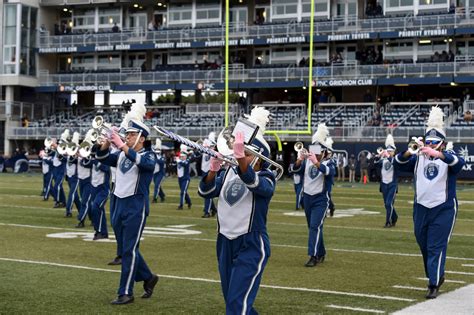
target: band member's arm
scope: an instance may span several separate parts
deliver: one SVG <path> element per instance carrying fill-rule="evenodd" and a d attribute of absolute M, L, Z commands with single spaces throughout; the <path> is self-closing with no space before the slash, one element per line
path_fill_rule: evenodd
<path fill-rule="evenodd" d="M 128 147 L 129 146 L 124 146 L 125 150 L 122 151 L 124 151 L 126 155 L 130 160 L 135 162 L 139 169 L 150 171 L 153 171 L 155 166 L 156 161 L 155 158 L 155 154 L 149 151 L 143 154 L 139 154 L 134 151 L 133 149 Z"/>
<path fill-rule="evenodd" d="M 334 176 L 336 173 L 334 163 L 328 163 L 326 164 L 319 162 L 316 164 L 315 164 L 322 173 L 326 176 Z"/>
<path fill-rule="evenodd" d="M 118 163 L 118 159 L 120 152 L 120 151 L 114 152 L 116 153 L 111 153 L 109 150 L 110 143 L 107 141 L 102 144 L 101 148 L 97 151 L 96 155 L 96 159 L 100 161 L 101 163 L 114 167 L 116 167 Z"/>
<path fill-rule="evenodd" d="M 246 172 L 242 172 L 242 170 L 239 166 L 238 173 L 239 177 L 240 177 L 250 191 L 264 197 L 271 197 L 275 191 L 275 187 L 276 183 L 274 174 L 271 171 L 265 170 L 260 171 L 258 176 L 252 167 L 247 167 Z"/>
<path fill-rule="evenodd" d="M 90 168 L 88 169 L 92 168 L 93 164 L 93 163 L 92 159 L 88 158 L 83 158 L 80 163 L 81 163 L 81 165 L 85 168 Z"/>
<path fill-rule="evenodd" d="M 396 155 L 394 161 L 395 166 L 397 166 L 401 171 L 412 172 L 413 172 L 416 164 L 417 158 L 417 154 L 413 154 L 413 155 L 407 150 Z"/>
<path fill-rule="evenodd" d="M 103 163 L 99 163 L 99 170 L 106 173 L 110 171 L 110 166 Z"/>
<path fill-rule="evenodd" d="M 450 171 L 456 174 L 461 170 L 465 163 L 464 159 L 463 159 L 455 154 L 451 153 L 447 151 L 438 151 L 432 148 L 427 147 L 423 147 L 421 150 L 422 153 L 426 155 L 431 157 L 438 158 L 450 166 Z"/>
<path fill-rule="evenodd" d="M 221 169 L 216 171 L 217 167 L 215 165 L 215 169 L 213 171 L 212 166 L 210 171 L 204 174 L 199 184 L 198 193 L 201 197 L 206 198 L 211 198 L 218 197 L 222 188 L 225 175 L 226 171 Z M 215 164 L 221 163 L 216 161 Z M 212 158 L 211 161 L 212 164 Z"/>

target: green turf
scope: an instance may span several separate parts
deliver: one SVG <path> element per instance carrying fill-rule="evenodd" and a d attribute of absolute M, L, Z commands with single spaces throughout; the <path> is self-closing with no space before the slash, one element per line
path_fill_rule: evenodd
<path fill-rule="evenodd" d="M 189 229 L 201 232 L 195 235 L 151 235 L 145 232 L 141 250 L 152 270 L 162 276 L 154 296 L 149 300 L 136 299 L 134 304 L 115 308 L 108 303 L 116 296 L 120 268 L 106 265 L 115 255 L 115 243 L 85 241 L 81 238 L 64 239 L 45 237 L 49 234 L 68 232 L 93 232 L 90 226 L 79 230 L 74 228 L 75 218 L 64 218 L 64 209 L 52 209 L 52 202 L 43 202 L 39 196 L 42 180 L 39 174 L 17 175 L 0 173 L 0 313 L 119 313 L 202 314 L 224 314 L 224 304 L 221 294 L 215 254 L 216 219 L 201 219 L 203 202 L 197 195 L 197 180 L 191 181 L 190 190 L 193 206 L 191 210 L 177 211 L 179 191 L 176 178 L 167 178 L 162 185 L 167 197 L 164 203 L 152 204 L 147 228 L 177 225 L 190 225 Z M 339 218 L 328 218 L 325 223 L 325 243 L 328 251 L 326 261 L 316 268 L 303 268 L 306 259 L 307 229 L 304 216 L 287 216 L 287 212 L 294 212 L 295 198 L 291 181 L 285 180 L 279 182 L 271 204 L 268 225 L 272 246 L 272 253 L 261 284 L 274 287 L 261 287 L 254 307 L 262 314 L 325 314 L 358 313 L 353 311 L 328 308 L 329 304 L 391 312 L 424 300 L 424 292 L 407 289 L 397 289 L 392 286 L 425 287 L 427 281 L 416 279 L 424 276 L 422 262 L 413 234 L 411 185 L 401 184 L 395 205 L 400 217 L 395 229 L 383 229 L 385 218 L 382 199 L 377 184 L 356 185 L 337 183 L 332 195 L 338 212 L 346 209 L 359 208 L 378 213 Z M 459 185 L 458 199 L 468 203 L 460 204 L 458 218 L 448 250 L 448 256 L 474 259 L 474 209 L 473 186 Z M 472 268 L 461 266 L 473 260 L 447 258 L 447 270 L 473 272 Z M 474 275 L 446 274 L 447 279 L 474 283 Z M 444 283 L 442 292 L 448 292 L 465 285 L 458 283 Z M 1 258 L 68 265 L 60 266 L 2 260 Z M 91 270 L 72 268 L 67 266 L 89 267 L 107 270 Z M 135 286 L 136 297 L 142 294 L 142 284 Z M 409 299 L 402 301 L 380 298 L 385 296 Z M 357 293 L 365 296 L 346 295 L 342 293 Z M 316 292 L 301 289 L 317 289 Z"/>

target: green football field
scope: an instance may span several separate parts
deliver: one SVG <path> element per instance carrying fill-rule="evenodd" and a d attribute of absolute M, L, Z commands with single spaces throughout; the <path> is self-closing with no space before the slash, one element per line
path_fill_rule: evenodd
<path fill-rule="evenodd" d="M 177 178 L 167 178 L 163 185 L 166 196 L 165 203 L 152 204 L 141 246 L 141 250 L 149 265 L 161 278 L 151 299 L 142 301 L 139 297 L 143 291 L 141 283 L 135 286 L 135 303 L 123 306 L 110 306 L 118 287 L 120 267 L 108 266 L 107 262 L 115 257 L 115 245 L 113 241 L 91 241 L 93 230 L 88 223 L 84 229 L 75 229 L 76 218 L 64 218 L 64 209 L 52 209 L 53 201 L 43 202 L 39 195 L 42 183 L 41 174 L 0 174 L 0 314 L 45 313 L 118 313 L 203 314 L 223 314 L 225 309 L 221 292 L 215 252 L 216 218 L 201 219 L 203 201 L 197 194 L 197 179 L 193 179 L 189 190 L 193 203 L 192 210 L 177 211 L 179 192 Z M 324 229 L 325 244 L 328 251 L 325 262 L 314 268 L 303 267 L 307 259 L 307 229 L 303 211 L 295 211 L 295 197 L 291 180 L 284 180 L 279 182 L 270 206 L 268 225 L 272 251 L 254 307 L 262 314 L 323 314 L 392 312 L 423 301 L 426 287 L 422 261 L 413 235 L 411 186 L 407 184 L 400 185 L 396 203 L 399 219 L 396 228 L 384 229 L 385 212 L 377 184 L 360 185 L 337 182 L 332 195 L 337 208 L 335 217 L 326 219 Z M 458 185 L 459 214 L 448 250 L 446 282 L 441 289 L 441 294 L 474 283 L 474 185 Z"/>

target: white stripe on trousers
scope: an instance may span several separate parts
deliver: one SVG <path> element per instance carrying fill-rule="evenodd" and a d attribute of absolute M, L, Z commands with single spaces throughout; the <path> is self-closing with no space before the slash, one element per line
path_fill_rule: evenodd
<path fill-rule="evenodd" d="M 138 245 L 139 240 L 140 242 L 141 232 L 143 227 L 145 215 L 145 206 L 143 206 L 142 215 L 142 219 L 137 237 L 135 244 L 132 250 L 132 259 L 130 271 L 125 288 L 125 294 L 128 295 L 129 293 L 129 288 L 131 280 L 133 274 L 133 270 L 136 258 L 136 248 Z"/>
<path fill-rule="evenodd" d="M 393 224 L 392 219 L 392 217 L 394 208 L 393 204 L 394 206 L 394 200 L 396 195 L 396 191 L 395 190 L 391 203 L 391 210 L 389 219 L 389 223 L 392 224 Z"/>
<path fill-rule="evenodd" d="M 77 182 L 72 194 L 72 200 L 70 209 L 66 209 L 69 211 L 67 212 L 72 212 L 72 209 L 75 201 L 75 197 L 74 197 L 76 193 L 77 189 L 79 185 L 79 180 L 77 180 Z M 80 210 L 79 208 L 78 210 Z"/>
<path fill-rule="evenodd" d="M 49 192 L 51 187 L 52 179 L 53 181 L 53 177 L 51 174 L 50 180 L 48 185 L 47 190 L 44 197 L 47 198 L 49 197 Z"/>
<path fill-rule="evenodd" d="M 185 197 L 187 193 L 188 186 L 190 182 L 190 180 L 187 180 L 186 187 L 185 185 L 184 191 L 181 202 L 182 207 L 183 206 L 185 202 Z"/>
<path fill-rule="evenodd" d="M 86 210 L 84 212 L 83 216 L 80 221 L 82 221 L 80 222 L 84 221 L 86 214 L 87 216 L 90 201 L 91 197 L 92 194 L 90 194 L 87 200 L 86 205 Z"/>
<path fill-rule="evenodd" d="M 327 192 L 326 195 L 328 201 L 327 202 L 327 206 L 322 217 L 322 219 L 319 226 L 318 225 L 318 230 L 316 239 L 314 251 L 314 255 L 312 256 L 317 256 L 317 250 L 319 238 L 321 231 L 320 229 L 323 223 L 327 212 L 329 208 L 330 201 L 329 196 L 329 192 Z"/>
<path fill-rule="evenodd" d="M 247 300 L 250 293 L 255 283 L 257 276 L 261 273 L 262 269 L 263 262 L 265 258 L 265 254 L 264 243 L 261 235 L 259 236 L 260 242 L 260 248 L 262 256 L 258 264 L 257 272 L 253 277 L 249 287 L 246 293 L 243 301 L 243 305 L 242 314 L 245 315 L 247 312 Z"/>

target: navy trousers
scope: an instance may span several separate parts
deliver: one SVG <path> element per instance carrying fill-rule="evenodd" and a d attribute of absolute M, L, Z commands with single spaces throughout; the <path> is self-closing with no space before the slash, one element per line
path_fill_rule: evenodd
<path fill-rule="evenodd" d="M 55 202 L 60 202 L 65 204 L 66 203 L 66 199 L 63 187 L 64 173 L 60 172 L 59 172 L 55 174 L 53 172 L 54 181 L 54 185 L 53 189 L 54 197 Z"/>
<path fill-rule="evenodd" d="M 216 208 L 212 198 L 205 198 L 204 201 L 204 210 L 203 208 L 204 214 L 211 214 L 211 210 L 216 210 Z"/>
<path fill-rule="evenodd" d="M 116 233 L 112 223 L 114 219 L 114 216 L 116 212 L 115 210 L 116 204 L 116 200 L 117 198 L 113 193 L 115 187 L 115 183 L 113 181 L 111 184 L 110 203 L 110 221 L 117 241 L 117 233 Z M 118 242 L 117 243 L 117 256 L 121 256 L 122 254 L 122 244 Z"/>
<path fill-rule="evenodd" d="M 231 241 L 221 234 L 218 235 L 216 247 L 219 271 L 221 280 L 221 286 L 226 305 L 226 315 L 241 314 L 258 314 L 253 307 L 253 304 L 257 295 L 263 272 L 268 260 L 270 256 L 270 242 L 267 234 L 256 231 L 245 234 Z"/>
<path fill-rule="evenodd" d="M 93 200 L 91 204 L 92 216 L 92 221 L 96 232 L 108 237 L 108 232 L 106 216 L 105 209 L 105 205 L 107 201 L 109 195 L 109 191 L 104 185 L 100 185 L 97 187 L 93 187 L 92 190 Z"/>
<path fill-rule="evenodd" d="M 121 244 L 122 248 L 122 259 L 120 283 L 118 291 L 118 295 L 133 295 L 134 282 L 149 280 L 153 275 L 150 270 L 139 250 L 140 239 L 146 223 L 146 219 L 148 212 L 146 201 L 147 196 L 139 195 L 135 195 L 125 198 L 117 198 L 115 202 L 115 211 L 112 222 L 116 235 L 117 243 Z"/>
<path fill-rule="evenodd" d="M 398 221 L 398 216 L 394 206 L 396 194 L 397 192 L 397 187 L 396 183 L 394 184 L 387 184 L 381 183 L 380 189 L 383 195 L 385 210 L 386 208 L 386 224 L 392 224 Z"/>
<path fill-rule="evenodd" d="M 298 210 L 299 210 L 303 202 L 302 193 L 303 184 L 299 183 L 301 184 L 294 184 L 294 187 L 296 195 L 296 205 L 295 209 Z"/>
<path fill-rule="evenodd" d="M 430 209 L 418 204 L 414 204 L 414 211 L 413 215 L 415 236 L 423 257 L 425 272 L 427 278 L 429 278 L 429 285 L 434 286 L 438 286 L 440 279 L 444 276 L 447 247 L 451 234 L 453 230 L 457 214 L 457 200 L 452 201 Z"/>
<path fill-rule="evenodd" d="M 165 197 L 165 195 L 161 187 L 161 183 L 164 177 L 163 174 L 157 173 L 153 174 L 154 189 L 153 199 L 157 199 L 158 195 L 162 201 Z"/>
<path fill-rule="evenodd" d="M 91 188 L 92 186 L 90 182 L 91 181 L 79 180 L 79 184 L 81 200 L 81 208 L 78 215 L 78 220 L 82 222 L 82 220 L 83 222 L 88 214 L 89 214 L 91 205 Z"/>
<path fill-rule="evenodd" d="M 49 173 L 43 174 L 43 194 L 42 192 L 43 198 L 44 200 L 48 200 L 50 194 L 53 198 L 54 199 L 55 197 L 52 191 L 54 191 L 52 185 L 53 177 L 52 172 L 47 172 Z"/>
<path fill-rule="evenodd" d="M 79 182 L 78 177 L 74 176 L 72 177 L 68 177 L 68 182 L 69 190 L 68 197 L 66 205 L 66 214 L 71 214 L 72 212 L 73 205 L 75 204 L 78 211 L 80 211 L 81 207 L 81 201 L 79 195 Z"/>
<path fill-rule="evenodd" d="M 189 195 L 187 192 L 190 181 L 189 179 L 178 179 L 180 188 L 180 197 L 179 206 L 182 207 L 185 201 L 189 205 L 191 204 L 191 200 Z"/>
<path fill-rule="evenodd" d="M 308 256 L 314 256 L 320 257 L 326 255 L 323 237 L 323 225 L 327 210 L 328 210 L 330 201 L 329 198 L 328 193 L 323 193 L 313 196 L 304 193 L 304 203 L 305 213 L 309 230 L 308 247 Z"/>

